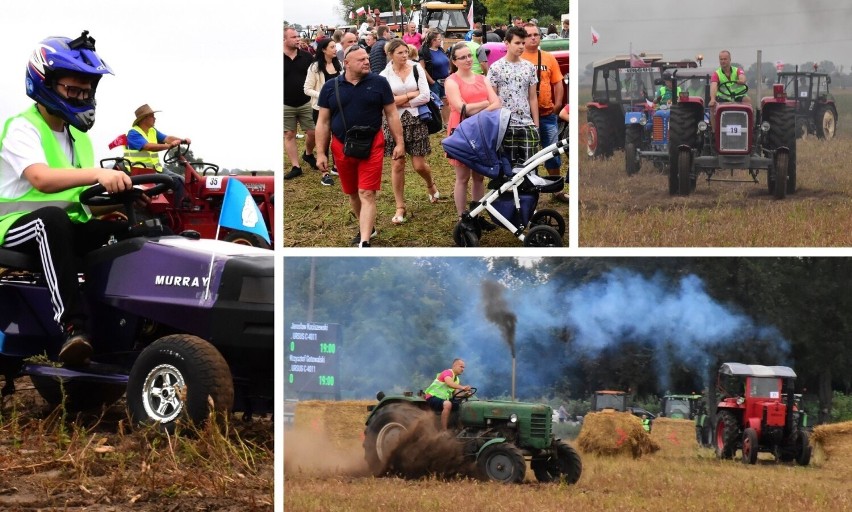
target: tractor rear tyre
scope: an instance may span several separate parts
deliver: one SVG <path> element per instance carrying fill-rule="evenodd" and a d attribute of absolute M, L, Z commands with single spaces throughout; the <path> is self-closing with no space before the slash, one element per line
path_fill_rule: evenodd
<path fill-rule="evenodd" d="M 745 428 L 742 439 L 742 460 L 743 464 L 748 464 L 752 465 L 756 463 L 758 452 L 758 436 L 756 431 L 752 428 Z"/>
<path fill-rule="evenodd" d="M 796 464 L 803 466 L 807 466 L 810 461 L 812 450 L 809 444 L 809 438 L 807 432 L 803 430 L 799 430 L 796 435 L 795 444 L 795 448 L 796 452 L 795 459 Z"/>
<path fill-rule="evenodd" d="M 729 459 L 733 458 L 739 436 L 739 429 L 736 416 L 731 411 L 721 411 L 718 415 L 715 432 L 716 447 L 716 456 L 720 459 Z"/>
<path fill-rule="evenodd" d="M 672 105 L 669 126 L 669 195 L 686 194 L 681 192 L 679 167 L 678 162 L 680 147 L 684 145 L 694 149 L 698 144 L 698 134 L 697 127 L 703 116 L 700 106 L 677 103 Z M 695 185 L 690 185 L 693 189 Z"/>
<path fill-rule="evenodd" d="M 393 452 L 406 432 L 414 425 L 421 410 L 407 403 L 392 403 L 381 408 L 371 419 L 365 430 L 365 438 L 363 444 L 366 460 L 371 473 L 375 476 L 382 476 L 388 473 L 388 463 Z"/>
<path fill-rule="evenodd" d="M 531 467 L 538 481 L 543 482 L 550 482 L 559 481 L 568 484 L 575 484 L 580 478 L 582 471 L 582 463 L 579 455 L 576 450 L 564 441 L 559 440 L 554 442 L 553 446 L 556 451 L 556 455 L 545 458 L 532 459 L 531 463 Z"/>
<path fill-rule="evenodd" d="M 817 137 L 821 139 L 830 140 L 834 138 L 836 130 L 836 125 L 837 113 L 829 106 L 823 106 L 817 110 L 816 119 L 816 127 Z"/>
<path fill-rule="evenodd" d="M 695 189 L 695 181 L 692 177 L 692 156 L 691 151 L 687 148 L 683 148 L 678 153 L 677 165 L 678 173 L 678 194 L 686 196 Z"/>
<path fill-rule="evenodd" d="M 764 107 L 763 120 L 769 122 L 770 130 L 767 137 L 767 148 L 773 150 L 782 147 L 787 147 L 788 151 L 785 194 L 793 194 L 796 190 L 796 147 L 795 114 L 792 108 L 785 105 L 775 104 L 770 104 Z M 770 175 L 768 185 L 770 193 L 778 197 L 775 187 L 775 177 Z"/>
<path fill-rule="evenodd" d="M 642 128 L 637 126 L 631 126 L 626 129 L 624 153 L 625 155 L 625 168 L 628 176 L 634 175 L 640 171 L 641 166 L 641 162 L 637 157 L 637 149 L 641 143 L 642 133 Z"/>
<path fill-rule="evenodd" d="M 483 478 L 503 483 L 519 483 L 523 481 L 526 470 L 526 463 L 523 454 L 515 445 L 508 443 L 500 443 L 488 447 L 481 453 L 477 459 L 477 466 Z"/>
<path fill-rule="evenodd" d="M 605 111 L 595 108 L 588 111 L 587 155 L 593 158 L 607 158 L 612 156 L 613 152 L 613 128 Z"/>

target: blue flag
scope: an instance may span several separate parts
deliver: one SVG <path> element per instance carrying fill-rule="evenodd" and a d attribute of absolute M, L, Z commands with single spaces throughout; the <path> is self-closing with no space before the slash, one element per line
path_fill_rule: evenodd
<path fill-rule="evenodd" d="M 245 185 L 237 179 L 232 177 L 228 179 L 219 220 L 219 225 L 227 228 L 249 232 L 259 235 L 271 245 L 271 242 L 265 222 L 258 207 Z"/>

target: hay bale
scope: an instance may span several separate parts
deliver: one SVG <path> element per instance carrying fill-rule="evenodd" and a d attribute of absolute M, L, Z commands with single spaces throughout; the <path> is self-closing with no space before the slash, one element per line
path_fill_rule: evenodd
<path fill-rule="evenodd" d="M 375 404 L 375 401 L 326 401 L 313 400 L 298 402 L 295 409 L 294 426 L 297 430 L 310 432 L 319 437 L 325 438 L 337 448 L 347 447 L 355 443 L 359 445 L 362 441 L 365 422 L 368 415 L 367 406 Z"/>
<path fill-rule="evenodd" d="M 676 455 L 680 454 L 690 456 L 694 455 L 696 450 L 699 446 L 696 439 L 695 428 L 695 424 L 693 420 L 680 419 L 661 417 L 653 420 L 652 425 L 651 438 L 660 445 L 662 452 Z"/>
<path fill-rule="evenodd" d="M 635 458 L 658 451 L 661 446 L 645 431 L 639 418 L 630 413 L 610 412 L 600 412 L 586 414 L 577 442 L 578 448 L 586 454 L 605 455 L 629 455 Z"/>
<path fill-rule="evenodd" d="M 815 427 L 810 437 L 810 442 L 815 451 L 815 458 L 826 467 L 831 467 L 836 469 L 845 468 L 852 468 L 852 421 L 822 425 Z"/>

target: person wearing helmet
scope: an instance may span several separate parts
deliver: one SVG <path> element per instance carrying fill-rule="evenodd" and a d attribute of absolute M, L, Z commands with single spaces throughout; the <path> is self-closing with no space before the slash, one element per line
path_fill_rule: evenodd
<path fill-rule="evenodd" d="M 40 259 L 45 280 L 51 292 L 53 318 L 66 335 L 58 359 L 70 365 L 85 364 L 93 351 L 86 329 L 87 317 L 81 305 L 76 258 L 106 243 L 111 236 L 128 232 L 128 223 L 93 219 L 91 210 L 79 201 L 80 192 L 99 182 L 110 194 L 130 189 L 132 184 L 129 176 L 123 172 L 95 167 L 91 141 L 86 133 L 95 123 L 95 93 L 100 77 L 113 72 L 95 51 L 94 41 L 85 30 L 79 38 L 51 37 L 40 42 L 31 55 L 26 69 L 26 93 L 36 104 L 7 120 L 0 135 L 0 245 Z"/>

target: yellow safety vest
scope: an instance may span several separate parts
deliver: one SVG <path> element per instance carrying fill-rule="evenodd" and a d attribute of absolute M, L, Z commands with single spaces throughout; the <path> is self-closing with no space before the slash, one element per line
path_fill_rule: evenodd
<path fill-rule="evenodd" d="M 49 206 L 55 206 L 65 210 L 73 223 L 85 223 L 92 217 L 88 208 L 80 203 L 79 196 L 89 186 L 77 187 L 54 193 L 41 192 L 34 187 L 18 198 L 0 198 L 0 245 L 5 241 L 5 236 L 10 226 L 20 217 L 34 210 Z M 91 141 L 86 133 L 80 131 L 73 126 L 69 126 L 72 139 L 72 150 L 76 156 L 77 166 L 73 165 L 68 159 L 49 126 L 35 106 L 7 120 L 0 136 L 0 149 L 12 120 L 21 117 L 30 123 L 38 130 L 42 147 L 44 151 L 48 167 L 55 169 L 80 168 L 94 168 L 94 157 Z"/>
<path fill-rule="evenodd" d="M 437 373 L 435 379 L 425 391 L 426 394 L 445 400 L 450 400 L 452 393 L 452 389 L 444 382 L 438 379 L 443 372 Z M 454 381 L 457 385 L 459 381 L 459 376 L 454 374 Z"/>
<path fill-rule="evenodd" d="M 159 160 L 158 152 L 152 151 L 147 151 L 143 149 L 137 150 L 131 150 L 125 145 L 124 157 L 133 164 L 139 164 L 154 169 L 158 172 L 164 171 Z M 146 134 L 138 125 L 134 125 L 132 129 L 143 135 L 148 143 L 158 144 L 155 127 L 150 128 Z"/>
<path fill-rule="evenodd" d="M 741 97 L 745 91 L 745 87 L 741 84 L 737 84 L 738 68 L 732 65 L 731 70 L 731 77 L 726 76 L 722 70 L 722 67 L 717 69 L 716 74 L 719 80 L 719 85 L 717 88 L 717 92 L 716 97 L 725 101 L 735 101 L 735 97 Z M 734 85 L 726 87 L 725 90 L 733 93 L 733 96 L 721 92 L 721 84 L 733 81 Z"/>

